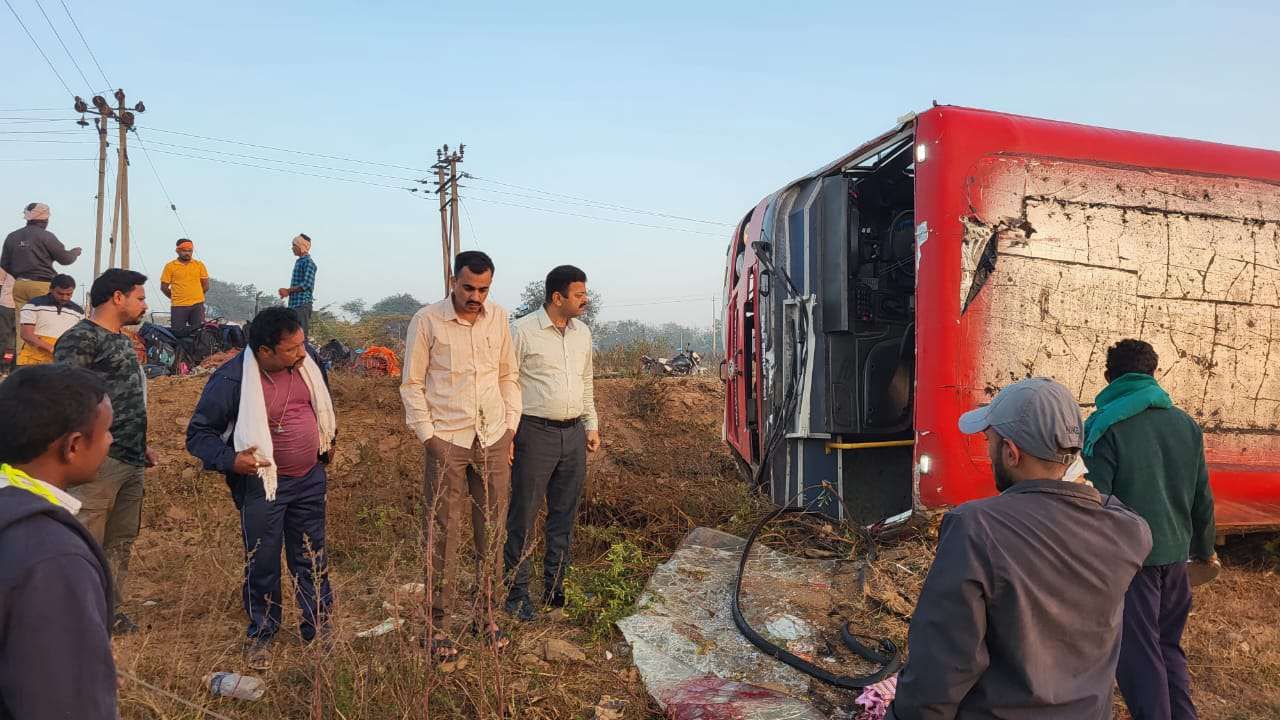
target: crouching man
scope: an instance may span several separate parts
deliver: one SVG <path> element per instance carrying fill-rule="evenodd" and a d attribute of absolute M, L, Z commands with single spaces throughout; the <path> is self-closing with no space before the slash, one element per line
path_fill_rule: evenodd
<path fill-rule="evenodd" d="M 206 469 L 224 473 L 241 520 L 246 557 L 243 602 L 249 620 L 246 659 L 251 668 L 265 671 L 271 664 L 271 642 L 281 623 L 281 550 L 283 545 L 295 581 L 297 601 L 302 612 L 301 635 L 307 643 L 328 630 L 328 617 L 332 602 L 325 548 L 326 506 L 326 470 L 336 433 L 336 422 L 325 374 L 305 343 L 304 331 L 293 309 L 274 307 L 261 311 L 250 325 L 248 347 L 216 371 L 206 385 L 187 430 L 187 450 L 202 461 Z"/>
<path fill-rule="evenodd" d="M 1007 386 L 986 406 L 962 415 L 958 426 L 963 433 L 984 433 L 999 496 L 962 504 L 943 518 L 936 555 L 911 621 L 909 661 L 901 674 L 888 718 L 902 720 L 973 718 L 1102 720 L 1111 717 L 1113 680 L 1119 654 L 1125 593 L 1151 548 L 1152 536 L 1145 522 L 1113 496 L 1102 497 L 1092 486 L 1062 480 L 1082 446 L 1080 408 L 1068 389 L 1048 378 L 1031 378 Z"/>

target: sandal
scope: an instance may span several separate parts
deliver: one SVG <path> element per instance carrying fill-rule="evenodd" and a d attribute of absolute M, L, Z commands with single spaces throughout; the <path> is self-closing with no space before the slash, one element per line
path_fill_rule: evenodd
<path fill-rule="evenodd" d="M 442 636 L 438 636 L 429 642 L 429 651 L 434 661 L 439 664 L 457 661 L 461 653 L 454 642 L 446 637 Z"/>
<path fill-rule="evenodd" d="M 485 640 L 488 645 L 497 650 L 502 650 L 509 646 L 511 641 L 507 633 L 495 624 L 489 624 L 486 630 L 482 631 L 480 625 L 477 623 L 471 626 L 471 631 L 475 636 L 480 637 L 483 635 Z"/>

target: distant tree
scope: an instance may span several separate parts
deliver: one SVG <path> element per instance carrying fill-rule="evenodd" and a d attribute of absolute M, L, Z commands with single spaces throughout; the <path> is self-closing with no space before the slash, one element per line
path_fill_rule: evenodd
<path fill-rule="evenodd" d="M 514 320 L 537 311 L 545 303 L 545 280 L 535 280 L 529 282 L 522 291 L 519 304 L 512 313 Z M 588 325 L 594 328 L 596 319 L 601 311 L 602 301 L 600 294 L 589 288 L 588 293 L 588 307 L 580 319 Z"/>
<path fill-rule="evenodd" d="M 210 278 L 209 288 L 205 295 L 208 314 L 212 319 L 218 317 L 238 321 L 248 321 L 261 309 L 266 307 L 280 305 L 281 301 L 275 293 L 261 290 L 252 284 L 236 284 Z"/>
<path fill-rule="evenodd" d="M 365 311 L 361 313 L 361 317 L 376 317 L 406 315 L 414 315 L 424 304 L 409 293 L 402 293 L 383 298 Z"/>
<path fill-rule="evenodd" d="M 340 309 L 356 320 L 361 319 L 368 310 L 366 301 L 362 299 L 357 298 L 341 304 Z"/>

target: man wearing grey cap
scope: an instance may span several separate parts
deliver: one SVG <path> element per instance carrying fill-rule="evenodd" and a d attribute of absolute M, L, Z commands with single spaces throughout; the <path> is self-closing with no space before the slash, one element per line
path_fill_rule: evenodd
<path fill-rule="evenodd" d="M 1049 378 L 1030 378 L 1005 387 L 987 406 L 964 414 L 958 422 L 961 433 L 984 433 L 999 495 L 963 504 L 945 515 L 941 525 L 936 557 L 926 580 L 910 625 L 909 660 L 899 678 L 896 697 L 886 717 L 901 720 L 985 717 L 1077 720 L 1111 718 L 1113 677 L 1119 653 L 1124 595 L 1153 544 L 1147 524 L 1115 498 L 1100 495 L 1091 485 L 1062 480 L 1082 445 L 1079 407 L 1069 390 Z"/>

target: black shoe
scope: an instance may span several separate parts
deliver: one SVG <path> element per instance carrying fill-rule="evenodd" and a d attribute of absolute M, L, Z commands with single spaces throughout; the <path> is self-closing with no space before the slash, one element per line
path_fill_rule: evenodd
<path fill-rule="evenodd" d="M 122 613 L 116 613 L 111 629 L 111 635 L 114 636 L 128 635 L 136 633 L 140 630 L 139 626 L 135 623 L 126 615 Z"/>
<path fill-rule="evenodd" d="M 543 596 L 543 604 L 545 607 L 556 608 L 564 608 L 566 604 L 565 595 L 561 592 L 556 592 Z"/>
<path fill-rule="evenodd" d="M 510 615 L 522 622 L 532 621 L 535 617 L 536 613 L 531 600 L 527 597 L 514 597 L 507 600 L 505 606 L 505 611 Z"/>

